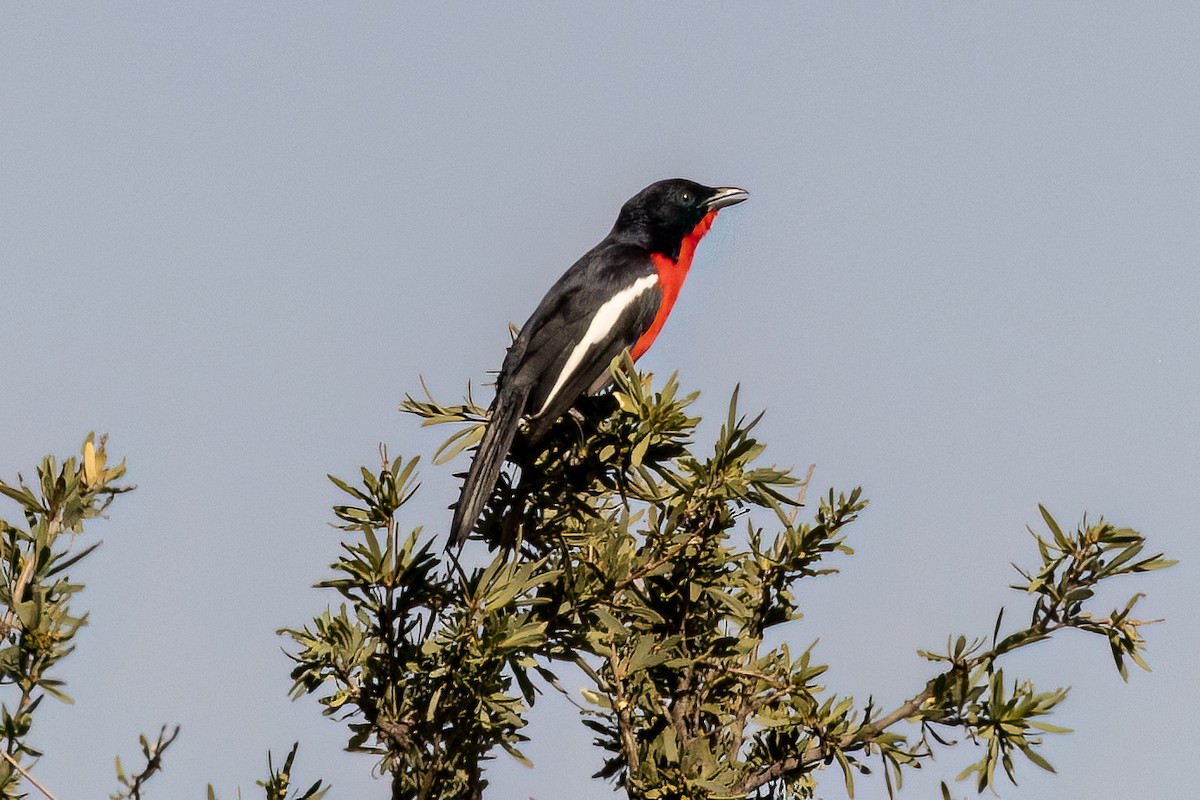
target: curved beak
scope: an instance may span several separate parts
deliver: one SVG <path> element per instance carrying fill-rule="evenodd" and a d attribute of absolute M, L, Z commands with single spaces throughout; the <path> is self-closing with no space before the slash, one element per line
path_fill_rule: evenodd
<path fill-rule="evenodd" d="M 713 190 L 712 195 L 705 201 L 704 206 L 710 210 L 715 210 L 736 204 L 745 201 L 749 196 L 748 192 L 740 188 L 734 187 L 721 187 Z"/>

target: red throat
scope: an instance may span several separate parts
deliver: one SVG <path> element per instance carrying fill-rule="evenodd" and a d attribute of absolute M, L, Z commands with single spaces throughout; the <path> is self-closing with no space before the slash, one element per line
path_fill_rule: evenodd
<path fill-rule="evenodd" d="M 661 330 L 675 302 L 690 267 L 695 250 L 700 240 L 708 231 L 717 215 L 717 211 L 713 210 L 708 212 L 689 234 L 683 238 L 677 260 L 660 253 L 652 253 L 651 258 L 658 274 L 658 281 L 662 296 L 661 302 L 653 322 L 637 341 L 631 351 L 631 356 L 635 360 L 647 351 Z"/>

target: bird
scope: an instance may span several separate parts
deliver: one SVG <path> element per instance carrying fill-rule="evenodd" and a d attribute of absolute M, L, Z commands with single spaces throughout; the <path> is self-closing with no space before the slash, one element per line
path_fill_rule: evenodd
<path fill-rule="evenodd" d="M 489 410 L 489 418 L 455 504 L 446 549 L 462 546 L 474 528 L 494 489 L 519 429 L 525 428 L 526 443 L 534 446 L 583 393 L 600 393 L 610 381 L 609 370 L 612 360 L 627 348 L 636 362 L 656 339 L 672 309 L 690 267 L 697 244 L 709 230 L 719 210 L 746 200 L 749 193 L 738 187 L 711 187 L 678 177 L 652 183 L 624 203 L 610 232 L 570 267 L 548 291 L 510 345 L 495 383 L 495 396 Z"/>

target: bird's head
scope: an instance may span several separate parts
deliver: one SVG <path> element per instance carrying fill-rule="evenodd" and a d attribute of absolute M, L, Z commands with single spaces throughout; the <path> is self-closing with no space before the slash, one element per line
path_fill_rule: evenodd
<path fill-rule="evenodd" d="M 704 232 L 696 230 L 704 223 L 709 223 L 719 209 L 742 202 L 748 198 L 747 191 L 734 187 L 708 187 L 686 179 L 668 179 L 651 184 L 626 202 L 619 213 L 613 233 L 648 247 L 651 251 L 676 256 L 685 237 Z"/>

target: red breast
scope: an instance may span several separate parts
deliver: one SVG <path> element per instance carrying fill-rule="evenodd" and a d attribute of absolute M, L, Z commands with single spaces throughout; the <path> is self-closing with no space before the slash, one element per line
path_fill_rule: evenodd
<path fill-rule="evenodd" d="M 651 253 L 651 259 L 657 271 L 659 287 L 662 293 L 662 298 L 656 315 L 650 326 L 637 341 L 631 351 L 632 358 L 636 360 L 649 349 L 664 325 L 676 300 L 690 267 L 695 250 L 700 240 L 708 231 L 717 215 L 717 209 L 708 212 L 688 235 L 682 241 L 677 260 L 661 253 Z"/>

